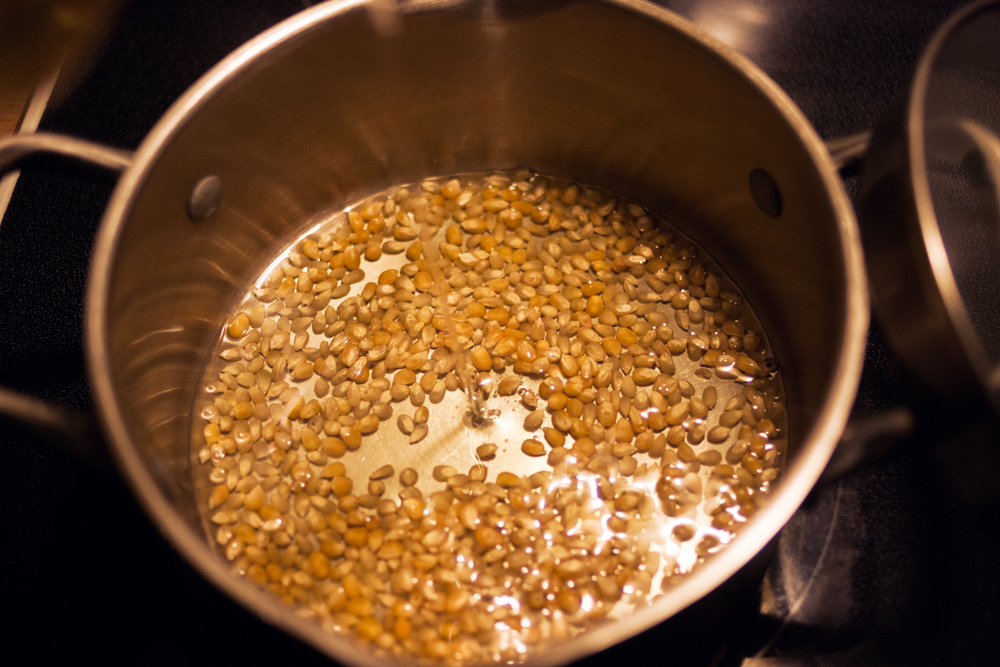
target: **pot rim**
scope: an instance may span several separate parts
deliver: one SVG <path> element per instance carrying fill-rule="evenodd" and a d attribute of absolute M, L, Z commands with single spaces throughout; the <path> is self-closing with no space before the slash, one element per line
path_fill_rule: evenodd
<path fill-rule="evenodd" d="M 674 13 L 641 0 L 597 0 L 668 27 L 744 76 L 767 98 L 796 134 L 809 154 L 826 189 L 842 243 L 846 300 L 840 349 L 826 401 L 807 434 L 793 464 L 786 469 L 770 501 L 728 545 L 667 594 L 627 618 L 592 630 L 528 660 L 526 664 L 545 665 L 564 663 L 611 646 L 676 614 L 723 583 L 768 544 L 794 513 L 815 484 L 832 455 L 848 417 L 860 377 L 869 318 L 868 293 L 859 234 L 854 213 L 835 166 L 822 140 L 794 102 L 766 75 L 747 58 Z M 117 245 L 137 194 L 165 147 L 190 116 L 255 59 L 311 28 L 365 4 L 365 0 L 333 0 L 298 13 L 248 41 L 208 71 L 172 105 L 143 141 L 115 189 L 96 237 L 87 292 L 85 323 L 86 350 L 96 402 L 117 463 L 142 506 L 170 542 L 200 574 L 267 623 L 275 625 L 340 661 L 361 665 L 378 665 L 385 660 L 375 652 L 322 629 L 318 623 L 305 622 L 266 592 L 233 573 L 201 533 L 185 522 L 160 490 L 132 442 L 111 380 L 107 314 L 108 296 Z"/>
<path fill-rule="evenodd" d="M 921 271 L 928 271 L 936 291 L 927 295 L 928 299 L 938 301 L 949 319 L 946 326 L 964 353 L 964 358 L 956 360 L 974 376 L 995 407 L 1000 407 L 1000 394 L 991 388 L 990 376 L 993 370 L 989 363 L 961 294 L 952 268 L 934 209 L 927 166 L 925 113 L 927 95 L 932 73 L 942 47 L 956 29 L 979 12 L 1000 6 L 997 0 L 979 0 L 955 13 L 936 31 L 920 57 L 908 96 L 905 120 L 905 135 L 909 173 L 917 224 L 925 255 L 920 261 L 927 264 Z"/>

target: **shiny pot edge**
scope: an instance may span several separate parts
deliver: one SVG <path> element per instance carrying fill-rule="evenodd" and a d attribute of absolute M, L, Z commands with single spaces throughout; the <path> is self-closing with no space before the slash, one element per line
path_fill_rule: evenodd
<path fill-rule="evenodd" d="M 177 549 L 210 581 L 266 621 L 280 627 L 331 656 L 354 664 L 373 665 L 384 662 L 378 655 L 302 621 L 274 602 L 271 596 L 236 577 L 203 538 L 181 520 L 156 485 L 129 438 L 110 378 L 107 343 L 107 301 L 111 268 L 119 236 L 128 217 L 135 192 L 142 187 L 146 174 L 174 133 L 220 85 L 253 60 L 316 23 L 332 19 L 362 3 L 353 0 L 317 6 L 291 18 L 250 41 L 208 72 L 172 106 L 143 142 L 115 190 L 101 226 L 94 251 L 87 294 L 86 345 L 94 391 L 115 456 L 140 502 Z M 815 420 L 796 463 L 784 471 L 784 481 L 767 506 L 754 519 L 754 525 L 674 591 L 628 619 L 594 631 L 577 640 L 529 660 L 528 664 L 560 664 L 606 647 L 664 620 L 714 589 L 768 543 L 793 514 L 815 484 L 835 448 L 851 408 L 860 375 L 868 322 L 868 300 L 861 248 L 853 212 L 834 165 L 821 139 L 789 97 L 750 61 L 668 11 L 632 0 L 612 2 L 668 25 L 691 40 L 716 53 L 763 91 L 797 132 L 823 178 L 833 207 L 838 213 L 838 226 L 844 246 L 848 302 L 846 307 L 842 346 L 827 403 Z"/>

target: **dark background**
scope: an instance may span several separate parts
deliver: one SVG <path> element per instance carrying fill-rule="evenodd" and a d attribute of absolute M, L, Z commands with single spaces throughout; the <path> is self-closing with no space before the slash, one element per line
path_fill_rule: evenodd
<path fill-rule="evenodd" d="M 687 653 L 678 649 L 685 638 L 665 629 L 634 650 L 663 646 L 656 664 L 699 664 L 707 653 L 732 666 L 757 653 L 746 665 L 1000 665 L 1000 541 L 995 506 L 967 502 L 960 487 L 938 464 L 942 438 L 919 432 L 871 464 L 816 491 L 779 539 L 763 596 L 770 615 L 740 614 L 717 634 L 718 648 Z M 10 664 L 84 660 L 106 664 L 152 665 L 279 661 L 300 665 L 329 664 L 321 656 L 247 614 L 195 574 L 153 528 L 116 472 L 100 471 L 5 425 L 0 434 L 0 598 L 8 611 L 0 625 L 0 661 Z M 681 0 L 664 3 L 749 56 L 793 98 L 825 139 L 870 129 L 891 100 L 906 87 L 921 50 L 932 33 L 963 2 L 894 0 Z M 0 230 L 0 384 L 73 407 L 91 408 L 82 350 L 83 295 L 91 245 L 113 183 L 29 171 L 22 175 Z M 179 95 L 221 58 L 254 35 L 310 4 L 291 0 L 223 1 L 125 2 L 90 71 L 43 118 L 41 130 L 65 133 L 132 150 Z M 874 326 L 856 414 L 868 414 L 900 402 L 914 392 Z M 991 440 L 990 433 L 964 432 L 956 438 Z M 629 656 L 621 651 L 590 662 L 596 664 Z M 846 181 L 853 196 L 857 179 Z"/>

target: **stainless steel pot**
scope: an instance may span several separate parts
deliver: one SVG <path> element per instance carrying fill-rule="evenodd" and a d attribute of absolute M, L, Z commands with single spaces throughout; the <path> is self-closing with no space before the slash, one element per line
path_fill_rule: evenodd
<path fill-rule="evenodd" d="M 876 128 L 862 173 L 859 210 L 872 285 L 874 309 L 892 344 L 913 374 L 953 411 L 958 407 L 963 414 L 1000 410 L 1000 340 L 996 332 L 1000 251 L 1000 110 L 1000 49 L 995 38 L 1000 28 L 1000 4 L 994 0 L 975 2 L 954 15 L 938 30 L 920 58 L 910 89 L 891 106 Z"/>
<path fill-rule="evenodd" d="M 435 175 L 523 166 L 597 185 L 641 202 L 668 219 L 706 249 L 743 289 L 772 341 L 788 393 L 789 457 L 771 501 L 728 546 L 669 593 L 625 620 L 598 629 L 532 658 L 532 664 L 558 664 L 594 652 L 659 623 L 719 586 L 768 543 L 811 490 L 837 444 L 858 384 L 868 317 L 867 294 L 856 222 L 834 165 L 814 130 L 786 95 L 751 63 L 670 12 L 636 0 L 576 1 L 545 4 L 459 2 L 402 2 L 398 14 L 373 14 L 359 1 L 335 1 L 309 9 L 257 37 L 217 65 L 175 103 L 131 157 L 51 136 L 0 141 L 0 170 L 38 151 L 102 160 L 103 168 L 124 170 L 102 223 L 92 261 L 86 313 L 87 354 L 100 416 L 119 466 L 150 516 L 181 553 L 211 581 L 260 616 L 346 664 L 382 664 L 383 658 L 341 636 L 329 635 L 232 572 L 204 535 L 192 487 L 191 418 L 201 368 L 236 292 L 309 220 L 381 189 Z"/>

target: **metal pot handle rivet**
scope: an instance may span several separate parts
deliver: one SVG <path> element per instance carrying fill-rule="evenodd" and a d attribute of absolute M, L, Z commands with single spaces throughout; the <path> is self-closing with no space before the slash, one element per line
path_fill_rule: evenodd
<path fill-rule="evenodd" d="M 199 180 L 192 190 L 187 207 L 188 216 L 194 222 L 201 222 L 207 219 L 216 209 L 221 202 L 223 188 L 221 179 L 215 175 L 208 175 Z"/>
<path fill-rule="evenodd" d="M 782 211 L 783 203 L 780 191 L 772 176 L 765 170 L 758 168 L 750 172 L 748 182 L 752 199 L 759 209 L 766 215 L 773 218 L 779 217 Z"/>

